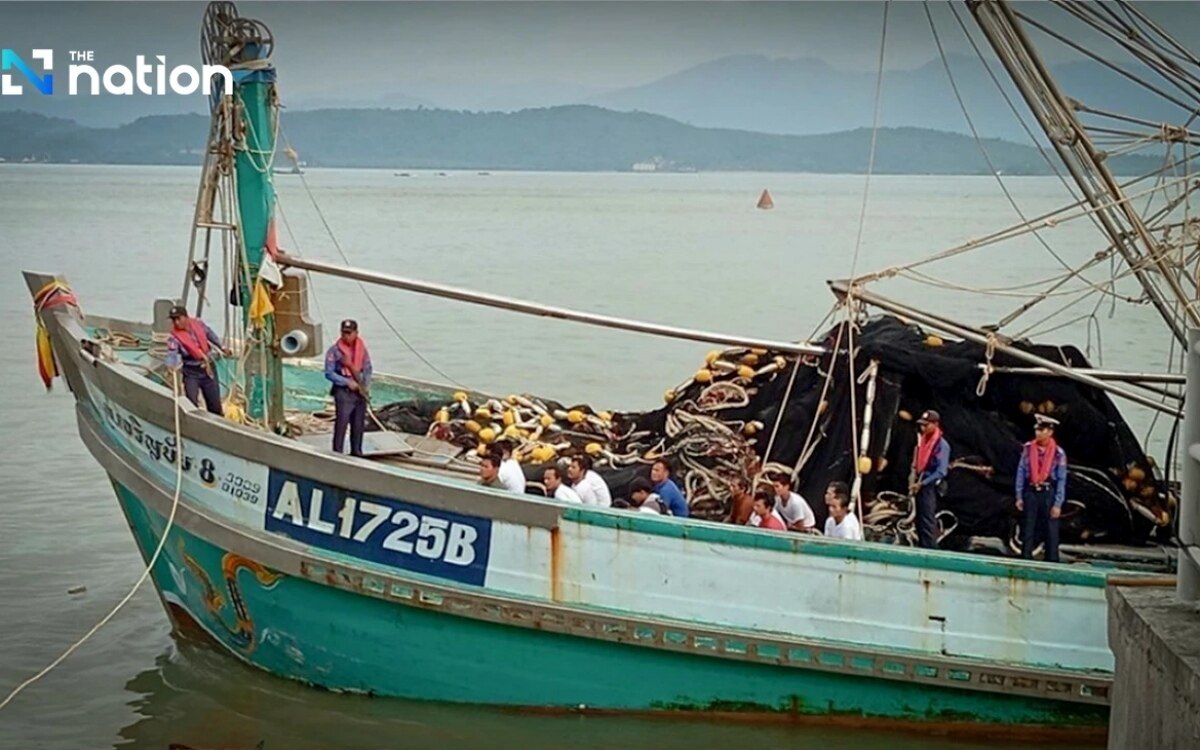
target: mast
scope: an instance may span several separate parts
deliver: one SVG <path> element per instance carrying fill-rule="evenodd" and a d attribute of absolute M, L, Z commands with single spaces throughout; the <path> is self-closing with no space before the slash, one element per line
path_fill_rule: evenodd
<path fill-rule="evenodd" d="M 1172 307 L 1177 306 L 1189 326 L 1200 326 L 1200 316 L 1193 300 L 1185 291 L 1175 270 L 1105 164 L 1105 154 L 1097 150 L 1075 113 L 1075 107 L 1060 90 L 1007 3 L 1002 0 L 968 0 L 968 5 L 977 23 L 1089 204 L 1095 209 L 1095 216 L 1109 239 L 1122 255 L 1151 302 L 1181 345 L 1188 346 L 1184 325 Z M 1156 269 L 1169 289 L 1165 295 L 1150 272 L 1150 268 Z"/>
<path fill-rule="evenodd" d="M 262 276 L 264 269 L 277 271 L 272 256 L 275 197 L 272 173 L 278 122 L 276 75 L 271 59 L 273 40 L 270 32 L 262 22 L 239 17 L 233 2 L 213 2 L 206 9 L 201 44 L 204 63 L 224 65 L 231 71 L 234 83 L 232 94 L 222 91 L 212 99 L 212 131 L 193 235 L 193 255 L 197 231 L 205 231 L 205 272 L 213 230 L 223 231 L 226 275 L 231 288 L 229 303 L 241 309 L 239 325 L 243 333 L 243 347 L 239 361 L 244 364 L 247 414 L 277 432 L 283 425 L 282 359 L 276 342 L 275 314 L 254 308 L 256 286 L 266 290 Z M 205 283 L 192 260 L 188 273 L 198 288 L 203 303 Z M 215 205 L 223 215 L 223 222 L 213 219 Z"/>

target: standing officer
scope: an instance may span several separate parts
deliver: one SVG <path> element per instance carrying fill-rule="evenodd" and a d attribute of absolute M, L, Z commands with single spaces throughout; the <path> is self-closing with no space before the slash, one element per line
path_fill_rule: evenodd
<path fill-rule="evenodd" d="M 925 410 L 917 421 L 919 432 L 918 443 L 914 456 L 910 494 L 916 500 L 919 545 L 923 548 L 936 549 L 938 540 L 936 516 L 940 482 L 944 482 L 949 470 L 950 448 L 942 433 L 939 413 L 933 410 Z"/>
<path fill-rule="evenodd" d="M 324 376 L 332 383 L 331 394 L 334 399 L 336 416 L 333 437 L 333 451 L 343 453 L 347 425 L 350 429 L 350 452 L 352 456 L 363 456 L 362 446 L 372 369 L 372 363 L 364 341 L 358 336 L 358 323 L 348 318 L 340 324 L 341 335 L 325 356 Z"/>
<path fill-rule="evenodd" d="M 1035 439 L 1024 444 L 1017 472 L 1015 487 L 1016 507 L 1023 512 L 1022 543 L 1022 558 L 1031 559 L 1033 551 L 1041 539 L 1045 540 L 1045 561 L 1059 562 L 1059 520 L 1064 502 L 1067 477 L 1067 460 L 1064 450 L 1058 446 L 1054 438 L 1055 427 L 1059 424 L 1058 420 L 1039 414 L 1035 414 Z"/>
<path fill-rule="evenodd" d="M 218 416 L 223 416 L 219 384 L 215 376 L 213 364 L 214 350 L 230 357 L 231 352 L 209 326 L 199 319 L 190 317 L 185 307 L 176 305 L 168 312 L 172 323 L 171 335 L 167 342 L 167 354 L 164 360 L 168 367 L 182 371 L 185 396 L 195 405 L 199 406 L 199 397 L 202 393 L 207 411 Z"/>

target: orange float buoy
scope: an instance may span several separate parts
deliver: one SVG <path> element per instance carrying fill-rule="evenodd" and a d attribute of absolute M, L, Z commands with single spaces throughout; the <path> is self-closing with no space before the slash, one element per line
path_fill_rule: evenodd
<path fill-rule="evenodd" d="M 757 208 L 762 209 L 770 209 L 774 208 L 774 203 L 768 189 L 764 189 L 757 203 Z"/>

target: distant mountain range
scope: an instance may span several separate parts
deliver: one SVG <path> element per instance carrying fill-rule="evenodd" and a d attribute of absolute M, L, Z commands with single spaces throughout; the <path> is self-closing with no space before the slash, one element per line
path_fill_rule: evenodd
<path fill-rule="evenodd" d="M 871 125 L 877 74 L 837 70 L 817 59 L 773 59 L 758 55 L 723 57 L 640 86 L 628 88 L 591 98 L 590 103 L 620 111 L 646 111 L 696 125 L 791 134 L 832 132 Z M 891 71 L 884 74 L 879 122 L 886 127 L 917 127 L 961 133 L 970 132 L 940 59 L 913 70 Z M 1041 133 L 1017 92 L 997 64 L 992 64 L 1002 85 L 998 87 L 978 58 L 954 55 L 947 60 L 967 110 L 981 135 L 1029 143 L 1028 137 L 1000 92 L 1007 94 L 1040 138 Z M 1182 109 L 1135 85 L 1095 62 L 1074 62 L 1051 67 L 1052 74 L 1065 94 L 1092 106 L 1129 113 L 1153 121 L 1183 122 Z"/>
<path fill-rule="evenodd" d="M 292 111 L 332 108 L 450 109 L 493 112 L 514 112 L 529 108 L 590 104 L 619 111 L 636 111 L 662 115 L 691 125 L 770 133 L 806 135 L 850 130 L 871 125 L 876 74 L 841 70 L 815 59 L 768 58 L 757 54 L 719 58 L 641 85 L 601 93 L 556 80 L 516 82 L 500 85 L 478 82 L 439 83 L 394 80 L 387 90 L 375 92 L 359 83 L 319 97 L 290 97 L 284 102 Z M 886 128 L 916 127 L 958 133 L 970 132 L 939 59 L 915 69 L 886 72 L 884 79 L 880 123 Z M 197 97 L 26 97 L 0 97 L 0 111 L 23 109 L 92 126 L 112 127 L 147 115 L 201 113 L 207 102 Z M 1181 122 L 1186 117 L 1178 107 L 1133 84 L 1096 62 L 1084 61 L 1051 66 L 1052 73 L 1067 95 L 1096 107 L 1129 113 L 1151 121 Z M 947 60 L 968 110 L 980 134 L 1028 144 L 1028 139 L 1000 92 L 1004 91 L 1023 114 L 1026 106 L 996 64 L 999 89 L 977 57 L 953 55 Z M 1133 71 L 1155 81 L 1153 74 Z"/>
<path fill-rule="evenodd" d="M 524 110 L 513 113 L 474 113 L 443 110 L 335 109 L 284 112 L 283 127 L 289 141 L 310 166 L 591 171 L 626 171 L 649 164 L 676 170 L 725 171 L 787 171 L 829 173 L 862 173 L 867 167 L 871 131 L 864 128 L 819 135 L 776 135 L 729 129 L 698 128 L 658 115 L 619 112 L 583 105 Z M 9 162 L 28 160 L 64 163 L 199 164 L 208 130 L 208 118 L 199 114 L 146 117 L 116 128 L 89 128 L 64 119 L 23 112 L 0 113 L 0 157 Z M 886 128 L 879 131 L 875 171 L 884 174 L 988 174 L 989 170 L 972 137 L 920 128 Z M 1008 174 L 1047 174 L 1050 170 L 1034 148 L 991 138 L 984 143 L 996 167 Z M 1140 156 L 1112 158 L 1110 167 L 1124 174 L 1152 172 L 1160 161 Z"/>

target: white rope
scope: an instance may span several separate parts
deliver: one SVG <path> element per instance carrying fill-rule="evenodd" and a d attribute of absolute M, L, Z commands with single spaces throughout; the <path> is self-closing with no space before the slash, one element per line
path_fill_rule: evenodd
<path fill-rule="evenodd" d="M 451 384 L 465 388 L 466 386 L 436 366 L 410 343 L 407 339 L 392 322 L 370 293 L 366 285 L 361 281 L 356 281 L 364 297 L 386 326 L 411 353 L 431 370 Z M 298 176 L 322 224 L 346 266 L 353 265 L 326 218 L 316 198 L 306 180 L 304 173 L 300 172 Z M 292 149 L 285 133 L 281 133 L 287 149 Z"/>
<path fill-rule="evenodd" d="M 855 486 L 861 486 L 861 473 L 857 459 L 859 454 L 856 385 L 854 362 L 856 355 L 854 340 L 856 309 L 854 297 L 856 272 L 864 233 L 873 171 L 876 155 L 887 37 L 890 0 L 886 0 L 884 6 L 872 122 L 872 135 L 857 232 L 846 296 L 846 322 L 848 330 L 847 341 L 852 454 L 854 458 Z"/>
<path fill-rule="evenodd" d="M 862 448 L 862 455 L 855 455 L 856 466 L 861 457 L 868 457 L 865 452 L 869 449 L 871 434 L 871 424 L 873 416 L 873 405 L 875 400 L 879 360 L 872 359 L 868 367 L 859 379 L 860 384 L 865 378 L 867 384 L 864 408 L 862 433 L 860 444 Z M 859 508 L 861 497 L 862 476 L 861 469 L 857 469 L 855 479 L 850 491 L 850 512 L 861 512 Z"/>
<path fill-rule="evenodd" d="M 804 358 L 797 355 L 789 380 L 764 453 L 762 461 L 764 465 L 770 462 L 770 455 L 785 411 L 789 403 L 796 376 Z M 826 316 L 810 336 L 810 341 L 815 335 L 817 330 L 821 329 L 830 318 L 834 316 L 838 306 L 836 302 Z M 817 412 L 814 416 L 813 426 L 821 415 Z M 801 452 L 801 458 L 809 443 L 806 439 L 805 448 Z M 828 386 L 829 379 L 827 375 L 825 385 Z M 812 432 L 811 428 L 808 437 L 811 438 Z M 824 390 L 822 390 L 822 400 L 824 397 Z M 840 331 L 838 340 L 840 343 Z M 834 355 L 836 357 L 836 346 Z"/>
<path fill-rule="evenodd" d="M 998 341 L 995 332 L 988 332 L 987 337 L 987 342 L 985 350 L 985 362 L 982 366 L 983 370 L 976 389 L 976 396 L 982 398 L 986 392 L 987 385 L 990 378 L 994 371 L 993 362 L 995 352 Z"/>
<path fill-rule="evenodd" d="M 1031 225 L 1030 220 L 1020 207 L 991 158 L 968 111 L 952 71 L 929 7 L 929 1 L 925 0 L 923 7 L 944 70 L 947 76 L 950 86 L 974 140 L 990 171 L 1008 202 L 1023 224 Z M 1047 252 L 1069 273 L 1073 275 L 1077 274 L 1060 254 L 1055 251 L 1041 234 L 1031 228 L 1032 234 Z M 1091 283 L 1086 279 L 1080 277 L 1086 283 Z"/>
<path fill-rule="evenodd" d="M 1028 223 L 1015 224 L 982 237 L 975 238 L 904 265 L 888 267 L 865 275 L 856 280 L 861 284 L 894 276 L 900 272 L 926 265 L 1012 239 L 1032 232 L 1042 226 L 1060 226 L 1067 222 L 1092 216 L 1101 209 L 1091 207 L 1081 208 L 1082 202 L 1076 202 L 1031 219 Z M 1190 178 L 1185 176 L 1126 196 L 1113 201 L 1105 206 L 1119 207 L 1131 201 L 1186 184 Z M 1131 181 L 1122 187 L 1145 179 L 1159 173 L 1161 170 Z M 1067 213 L 1078 208 L 1075 213 Z"/>
<path fill-rule="evenodd" d="M 800 355 L 796 355 L 788 382 L 766 447 L 764 452 L 762 461 L 765 464 L 770 461 L 770 455 L 780 426 L 783 420 L 784 413 L 789 402 L 795 380 L 803 359 Z"/>
<path fill-rule="evenodd" d="M 823 415 L 823 406 L 836 369 L 842 340 L 846 325 L 839 325 L 833 348 L 830 353 L 830 363 L 829 370 L 825 376 L 821 392 L 808 433 L 799 455 L 796 463 L 791 472 L 791 476 L 794 480 L 801 471 L 815 446 L 813 439 L 818 425 Z"/>
<path fill-rule="evenodd" d="M 271 148 L 270 152 L 259 149 L 252 149 L 248 142 L 243 150 L 247 157 L 247 161 L 253 169 L 261 174 L 267 175 L 272 173 L 277 150 L 275 145 L 278 143 L 281 121 L 279 114 L 279 106 L 277 102 L 269 105 L 274 121 Z M 253 119 L 247 115 L 242 118 L 249 130 L 249 135 L 252 140 L 257 140 Z M 264 159 L 261 167 L 255 160 L 254 154 L 262 155 Z M 243 99 L 243 111 L 245 108 L 245 103 Z"/>
<path fill-rule="evenodd" d="M 178 371 L 172 371 L 174 414 L 174 432 L 176 443 L 176 480 L 171 509 L 159 543 L 141 575 L 127 594 L 98 622 L 94 626 L 43 669 L 14 688 L 0 704 L 0 710 L 7 706 L 13 699 L 28 687 L 44 677 L 64 661 L 113 618 L 134 596 L 151 573 L 160 556 L 173 525 L 181 494 L 183 474 L 183 447 L 180 424 L 180 411 Z"/>

